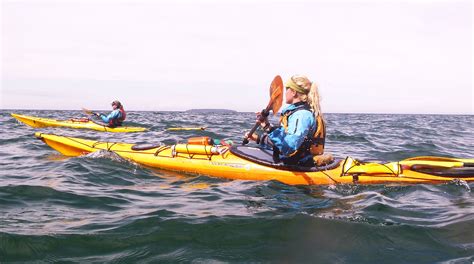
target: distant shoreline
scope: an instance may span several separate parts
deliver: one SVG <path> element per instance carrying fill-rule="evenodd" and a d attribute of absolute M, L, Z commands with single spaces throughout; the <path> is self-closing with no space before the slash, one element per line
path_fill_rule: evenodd
<path fill-rule="evenodd" d="M 430 115 L 453 116 L 474 116 L 474 113 L 361 113 L 353 112 L 355 113 L 339 112 L 327 112 L 323 114 L 330 114 L 328 115 L 337 114 L 352 115 L 356 114 L 356 115 L 360 114 L 369 115 Z M 81 110 L 75 109 L 25 109 L 15 108 L 17 109 L 9 108 L 0 108 L 0 112 L 5 112 L 14 113 L 20 111 L 63 111 L 82 112 Z M 217 110 L 225 110 L 228 112 L 221 112 L 224 113 L 250 113 L 255 114 L 255 111 L 239 111 L 224 109 L 195 109 L 198 110 L 209 110 L 208 112 L 202 111 L 204 112 L 193 112 L 196 113 L 221 113 Z M 192 113 L 194 109 L 184 110 L 133 110 L 127 109 L 127 112 L 187 112 Z M 110 109 L 90 109 L 99 112 L 110 112 Z"/>

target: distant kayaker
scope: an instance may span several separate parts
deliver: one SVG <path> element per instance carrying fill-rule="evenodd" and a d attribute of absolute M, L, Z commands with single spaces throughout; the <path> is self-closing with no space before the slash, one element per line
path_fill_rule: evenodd
<path fill-rule="evenodd" d="M 293 75 L 285 84 L 285 100 L 288 106 L 282 110 L 280 120 L 280 126 L 273 127 L 266 118 L 260 124 L 264 131 L 261 135 L 253 134 L 250 138 L 263 147 L 273 147 L 275 163 L 281 161 L 286 164 L 310 167 L 320 163 L 315 161 L 314 157 L 320 156 L 324 153 L 325 134 L 326 136 L 325 125 L 320 106 L 320 98 L 317 85 L 311 82 L 306 76 L 300 75 Z M 258 121 L 261 113 L 257 113 L 257 119 Z"/>
<path fill-rule="evenodd" d="M 112 106 L 113 110 L 110 114 L 106 116 L 102 114 L 98 113 L 95 113 L 96 116 L 102 119 L 103 122 L 107 123 L 109 127 L 114 127 L 121 126 L 126 117 L 126 113 L 124 109 L 122 104 L 118 101 L 116 100 L 112 102 Z"/>

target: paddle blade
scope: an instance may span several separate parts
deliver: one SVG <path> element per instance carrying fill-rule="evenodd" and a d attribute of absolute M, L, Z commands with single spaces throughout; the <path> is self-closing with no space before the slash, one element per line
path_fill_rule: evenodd
<path fill-rule="evenodd" d="M 82 108 L 82 110 L 85 114 L 90 115 L 94 114 L 93 113 L 92 111 L 84 108 Z"/>
<path fill-rule="evenodd" d="M 277 75 L 278 76 L 275 76 L 270 86 L 270 99 L 268 104 L 266 108 L 261 112 L 260 121 L 258 121 L 250 131 L 247 135 L 252 135 L 256 130 L 260 124 L 264 119 L 266 117 L 269 115 L 269 111 L 272 110 L 274 115 L 277 113 L 282 105 L 283 91 L 283 82 L 281 76 Z M 249 142 L 248 137 L 244 137 L 243 143 L 241 144 L 245 145 Z"/>
<path fill-rule="evenodd" d="M 280 75 L 276 75 L 278 76 L 275 76 L 271 84 L 270 89 L 270 100 L 269 104 L 267 108 L 269 111 L 270 109 L 273 111 L 273 115 L 277 114 L 282 105 L 283 97 L 283 83 L 282 79 Z"/>

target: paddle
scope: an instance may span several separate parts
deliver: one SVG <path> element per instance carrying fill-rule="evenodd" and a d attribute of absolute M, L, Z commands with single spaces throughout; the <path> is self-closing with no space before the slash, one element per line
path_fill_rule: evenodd
<path fill-rule="evenodd" d="M 270 100 L 266 108 L 262 110 L 259 119 L 251 130 L 248 134 L 249 137 L 254 133 L 260 124 L 260 123 L 264 121 L 268 116 L 271 109 L 275 116 L 282 105 L 283 91 L 283 85 L 282 78 L 278 75 L 273 78 L 270 88 Z M 243 140 L 242 144 L 245 145 L 249 143 L 248 137 L 246 136 Z"/>
<path fill-rule="evenodd" d="M 82 108 L 82 111 L 87 115 L 96 115 L 96 113 L 92 111 L 85 108 Z"/>
<path fill-rule="evenodd" d="M 98 113 L 92 111 L 85 108 L 82 108 L 82 110 L 86 115 L 91 116 L 96 116 L 98 117 L 97 113 L 98 115 Z M 96 122 L 91 119 L 91 121 L 95 123 L 100 125 L 104 125 L 105 124 L 101 124 Z"/>

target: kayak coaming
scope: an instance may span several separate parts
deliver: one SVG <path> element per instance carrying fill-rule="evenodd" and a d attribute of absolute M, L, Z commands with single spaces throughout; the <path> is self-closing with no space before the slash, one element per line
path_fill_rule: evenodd
<path fill-rule="evenodd" d="M 36 128 L 53 127 L 63 127 L 79 129 L 88 129 L 105 132 L 125 133 L 130 132 L 142 132 L 148 129 L 141 127 L 125 127 L 127 126 L 117 127 L 113 128 L 90 121 L 86 122 L 70 120 L 59 120 L 47 118 L 43 118 L 31 116 L 22 115 L 11 113 L 11 116 L 24 123 L 29 126 Z"/>
<path fill-rule="evenodd" d="M 275 180 L 291 185 L 319 185 L 342 184 L 371 184 L 394 183 L 402 184 L 423 183 L 436 183 L 447 182 L 458 179 L 457 177 L 438 176 L 418 172 L 409 169 L 413 161 L 405 165 L 403 161 L 397 162 L 405 167 L 399 174 L 372 174 L 360 172 L 348 174 L 344 172 L 342 160 L 336 168 L 322 171 L 316 171 L 308 172 L 283 170 L 251 162 L 226 151 L 225 146 L 218 147 L 222 154 L 208 154 L 174 153 L 173 146 L 163 146 L 152 149 L 135 151 L 131 150 L 133 144 L 113 142 L 103 142 L 77 138 L 67 137 L 50 134 L 35 133 L 35 136 L 43 141 L 51 147 L 66 156 L 78 156 L 102 150 L 113 152 L 124 158 L 146 166 L 163 169 L 210 176 L 229 179 L 252 180 L 262 180 L 266 181 Z M 460 179 L 467 181 L 474 181 L 474 174 Z M 464 162 L 473 162 L 473 159 L 455 159 Z M 443 165 L 443 161 L 435 164 Z M 430 164 L 435 161 L 426 161 Z"/>

